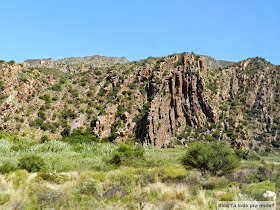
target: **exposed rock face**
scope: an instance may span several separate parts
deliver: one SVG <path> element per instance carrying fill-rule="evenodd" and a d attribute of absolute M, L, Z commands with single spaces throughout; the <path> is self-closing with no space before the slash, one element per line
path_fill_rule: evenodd
<path fill-rule="evenodd" d="M 280 118 L 278 114 L 280 107 L 280 67 L 271 64 L 260 58 L 252 58 L 237 63 L 218 61 L 206 56 L 201 56 L 190 53 L 183 54 L 176 54 L 161 58 L 150 58 L 136 62 L 127 63 L 106 67 L 102 67 L 88 70 L 82 74 L 75 74 L 68 78 L 61 78 L 37 71 L 35 67 L 29 69 L 25 66 L 1 64 L 1 102 L 0 130 L 12 133 L 16 132 L 37 137 L 46 134 L 54 138 L 60 137 L 60 132 L 69 124 L 73 129 L 81 127 L 90 128 L 95 136 L 120 142 L 130 138 L 139 138 L 143 143 L 160 146 L 172 143 L 176 139 L 184 144 L 197 139 L 208 141 L 216 139 L 224 139 L 229 141 L 233 146 L 241 148 L 258 147 L 264 150 L 279 142 Z M 62 62 L 80 62 L 80 58 L 68 58 Z M 39 65 L 43 61 L 29 61 L 30 65 Z M 59 65 L 51 60 L 45 60 L 50 65 Z M 84 62 L 91 62 L 92 57 L 87 57 Z M 42 117 L 42 111 L 47 115 L 44 119 L 37 119 Z M 82 68 L 82 64 L 76 68 Z"/>
<path fill-rule="evenodd" d="M 22 63 L 26 66 L 24 67 L 43 68 L 47 68 L 60 70 L 60 71 L 73 74 L 86 71 L 92 68 L 104 67 L 111 66 L 117 64 L 122 64 L 130 62 L 124 57 L 110 57 L 95 55 L 96 56 L 77 57 L 58 59 L 60 60 L 54 60 L 50 58 L 48 59 L 32 59 L 26 60 Z"/>

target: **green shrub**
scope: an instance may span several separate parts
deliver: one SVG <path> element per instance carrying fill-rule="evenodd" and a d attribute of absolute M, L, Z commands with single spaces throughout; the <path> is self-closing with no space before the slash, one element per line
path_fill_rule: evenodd
<path fill-rule="evenodd" d="M 65 129 L 61 132 L 61 136 L 65 137 L 69 137 L 71 134 L 71 127 L 72 126 L 66 125 Z"/>
<path fill-rule="evenodd" d="M 45 108 L 47 109 L 51 109 L 51 104 L 50 103 L 46 103 Z"/>
<path fill-rule="evenodd" d="M 2 205 L 6 203 L 10 200 L 10 194 L 5 194 L 7 193 L 0 192 L 0 205 Z"/>
<path fill-rule="evenodd" d="M 136 184 L 138 182 L 139 178 L 136 173 L 137 173 L 136 169 L 128 167 L 122 167 L 121 170 L 111 176 L 110 178 L 114 184 L 122 186 L 129 188 L 133 188 Z"/>
<path fill-rule="evenodd" d="M 252 153 L 254 154 L 249 154 L 247 158 L 249 160 L 260 160 L 260 157 L 256 154 Z"/>
<path fill-rule="evenodd" d="M 78 116 L 77 115 L 75 111 L 76 110 L 68 109 L 64 109 L 61 114 L 61 116 L 64 120 L 65 119 L 71 118 L 69 119 L 74 119 Z"/>
<path fill-rule="evenodd" d="M 54 101 L 56 101 L 60 98 L 58 96 L 54 96 L 52 99 Z"/>
<path fill-rule="evenodd" d="M 45 95 L 38 97 L 41 99 L 46 101 L 46 103 L 51 103 L 51 98 L 49 94 L 43 94 Z"/>
<path fill-rule="evenodd" d="M 145 152 L 144 148 L 139 144 L 135 147 L 133 149 L 133 147 L 126 144 L 120 144 L 117 149 L 117 150 L 113 155 L 113 156 L 110 161 L 111 164 L 120 165 L 134 165 L 138 163 L 136 162 L 144 162 L 145 160 L 144 154 Z"/>
<path fill-rule="evenodd" d="M 59 84 L 55 84 L 52 88 L 52 90 L 57 91 L 61 91 L 62 89 L 61 85 Z"/>
<path fill-rule="evenodd" d="M 37 117 L 34 121 L 30 122 L 30 126 L 34 127 L 38 127 L 42 126 L 42 125 L 44 121 L 41 117 Z"/>
<path fill-rule="evenodd" d="M 234 153 L 230 149 L 220 142 L 212 142 L 208 144 L 197 142 L 195 142 L 188 147 L 186 154 L 182 159 L 182 164 L 188 169 L 194 168 L 200 171 L 204 175 L 210 174 L 216 176 L 221 176 L 230 172 L 238 166 L 238 160 Z"/>
<path fill-rule="evenodd" d="M 8 64 L 13 65 L 16 63 L 14 60 L 10 60 L 8 63 Z"/>
<path fill-rule="evenodd" d="M 280 176 L 279 176 L 276 181 L 275 185 L 279 192 L 280 190 Z"/>
<path fill-rule="evenodd" d="M 25 169 L 29 172 L 37 172 L 46 170 L 47 165 L 45 160 L 41 157 L 37 155 L 31 154 L 27 155 L 26 155 L 19 160 L 19 168 L 24 169 Z"/>
<path fill-rule="evenodd" d="M 77 188 L 79 189 L 79 193 L 86 195 L 91 195 L 97 198 L 101 197 L 102 193 L 102 191 L 101 187 L 100 187 L 98 182 L 94 179 L 93 178 L 89 178 L 85 177 L 86 178 L 81 177 L 81 180 L 79 180 Z"/>
<path fill-rule="evenodd" d="M 208 179 L 206 183 L 204 183 L 203 187 L 207 189 L 223 189 L 229 184 L 229 180 L 227 179 L 223 176 L 221 177 L 213 176 Z"/>
<path fill-rule="evenodd" d="M 50 141 L 50 140 L 47 135 L 43 135 L 41 138 L 41 143 L 44 143 Z"/>
<path fill-rule="evenodd" d="M 235 152 L 237 156 L 241 159 L 243 159 L 247 160 L 248 158 L 249 151 L 247 150 L 236 150 Z"/>
<path fill-rule="evenodd" d="M 219 201 L 234 201 L 234 198 L 235 194 L 231 192 L 227 192 L 225 193 L 220 195 L 219 197 Z"/>
<path fill-rule="evenodd" d="M 14 187 L 17 189 L 20 187 L 18 186 L 26 186 L 27 181 L 29 174 L 26 170 L 18 170 L 14 172 L 10 174 L 9 173 L 8 180 L 11 181 L 12 181 Z"/>
<path fill-rule="evenodd" d="M 65 142 L 67 142 L 72 144 L 87 143 L 98 142 L 99 140 L 99 139 L 92 135 L 86 135 L 88 136 L 82 135 L 76 135 L 72 136 L 72 135 L 68 137 L 66 137 L 62 140 Z"/>
<path fill-rule="evenodd" d="M 165 182 L 165 181 L 180 180 L 181 180 L 186 177 L 188 173 L 184 168 L 183 166 L 177 165 L 173 165 L 171 166 L 163 166 L 155 169 L 155 171 L 158 175 L 159 179 Z"/>
<path fill-rule="evenodd" d="M 43 118 L 41 119 L 46 120 L 46 113 L 42 110 L 41 109 L 38 113 L 38 117 Z"/>
<path fill-rule="evenodd" d="M 17 168 L 17 166 L 11 162 L 4 162 L 0 167 L 0 171 L 2 174 L 5 173 L 9 173 L 16 170 Z"/>

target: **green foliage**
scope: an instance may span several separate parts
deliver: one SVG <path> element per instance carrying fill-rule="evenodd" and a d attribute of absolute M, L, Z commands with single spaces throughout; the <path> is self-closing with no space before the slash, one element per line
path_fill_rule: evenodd
<path fill-rule="evenodd" d="M 174 63 L 174 67 L 179 67 L 177 66 L 183 65 L 184 61 L 184 54 L 181 54 L 180 57 L 177 62 Z"/>
<path fill-rule="evenodd" d="M 65 79 L 67 78 L 61 78 L 59 82 L 61 84 L 65 84 L 67 80 Z"/>
<path fill-rule="evenodd" d="M 156 174 L 158 174 L 159 179 L 163 181 L 165 181 L 180 180 L 186 177 L 188 173 L 183 166 L 176 164 L 177 165 L 163 166 L 159 167 L 155 169 Z"/>
<path fill-rule="evenodd" d="M 67 125 L 63 131 L 61 132 L 61 136 L 65 137 L 69 137 L 71 134 L 71 126 Z"/>
<path fill-rule="evenodd" d="M 46 103 L 51 103 L 51 98 L 49 94 L 45 94 L 42 96 L 40 96 L 40 100 L 41 99 L 46 101 Z"/>
<path fill-rule="evenodd" d="M 42 110 L 41 109 L 38 113 L 38 117 L 39 117 L 44 120 L 46 120 L 46 113 Z"/>
<path fill-rule="evenodd" d="M 52 88 L 52 90 L 57 91 L 61 91 L 62 89 L 61 85 L 59 84 L 55 84 Z"/>
<path fill-rule="evenodd" d="M 80 193 L 84 195 L 91 195 L 97 198 L 98 198 L 102 195 L 102 191 L 101 187 L 100 187 L 98 182 L 93 178 L 86 177 L 82 177 L 81 180 L 79 180 L 77 188 L 79 189 L 79 193 Z"/>
<path fill-rule="evenodd" d="M 2 174 L 5 173 L 9 173 L 13 171 L 17 170 L 17 166 L 13 163 L 11 161 L 7 161 L 5 162 L 1 165 L 0 166 L 0 171 Z"/>
<path fill-rule="evenodd" d="M 69 109 L 68 109 L 64 109 L 61 113 L 61 117 L 64 119 L 69 119 L 67 118 L 74 119 L 77 117 L 76 111 L 75 113 L 75 110 Z"/>
<path fill-rule="evenodd" d="M 215 82 L 207 84 L 206 87 L 207 88 L 213 92 L 213 93 L 217 94 L 218 87 L 216 81 Z"/>
<path fill-rule="evenodd" d="M 278 176 L 278 178 L 276 180 L 275 186 L 278 190 L 279 192 L 280 190 L 280 176 Z"/>
<path fill-rule="evenodd" d="M 110 160 L 110 163 L 113 164 L 120 166 L 121 165 L 133 165 L 135 162 L 135 160 L 140 161 L 145 161 L 144 152 L 145 154 L 145 149 L 139 144 L 135 147 L 130 146 L 126 144 L 120 144 Z"/>
<path fill-rule="evenodd" d="M 99 140 L 99 139 L 92 135 L 71 135 L 71 136 L 63 138 L 63 140 L 61 141 L 67 142 L 71 144 L 75 144 L 86 143 L 98 142 Z"/>
<path fill-rule="evenodd" d="M 194 168 L 200 171 L 204 176 L 209 173 L 215 176 L 221 176 L 225 174 L 229 173 L 238 166 L 238 162 L 237 158 L 230 148 L 226 147 L 220 142 L 211 142 L 210 144 L 206 144 L 198 142 L 195 142 L 188 147 L 186 154 L 182 159 L 182 164 L 188 169 Z"/>
<path fill-rule="evenodd" d="M 50 140 L 47 135 L 44 135 L 42 136 L 40 141 L 42 142 L 40 143 L 44 143 L 50 141 Z"/>
<path fill-rule="evenodd" d="M 68 92 L 71 93 L 72 97 L 77 98 L 79 95 L 79 90 L 77 89 L 73 89 L 72 86 L 69 86 Z"/>
<path fill-rule="evenodd" d="M 51 109 L 51 104 L 50 103 L 46 103 L 45 108 L 47 109 Z"/>
<path fill-rule="evenodd" d="M 0 97 L 0 105 L 7 97 L 8 99 L 8 95 L 1 94 Z"/>
<path fill-rule="evenodd" d="M 88 91 L 87 93 L 87 97 L 92 97 L 94 95 L 93 91 Z"/>
<path fill-rule="evenodd" d="M 0 205 L 2 205 L 6 203 L 10 200 L 10 194 L 8 194 L 1 192 L 0 195 Z"/>
<path fill-rule="evenodd" d="M 249 154 L 248 155 L 247 159 L 250 160 L 260 160 L 260 158 L 257 154 L 251 153 Z"/>
<path fill-rule="evenodd" d="M 64 77 L 64 78 L 68 77 L 68 74 L 61 71 L 57 69 L 47 68 L 37 68 L 38 70 L 39 71 L 48 75 L 56 77 Z"/>
<path fill-rule="evenodd" d="M 280 147 L 280 141 L 278 140 L 279 141 L 274 140 L 270 143 L 277 149 L 279 149 Z"/>
<path fill-rule="evenodd" d="M 263 193 L 268 190 L 275 192 L 275 184 L 267 180 L 259 183 L 255 183 L 247 185 L 244 186 L 241 192 L 246 195 L 259 201 L 262 201 L 267 199 L 263 197 Z"/>
<path fill-rule="evenodd" d="M 34 127 L 38 127 L 37 128 L 41 126 L 42 126 L 42 125 L 44 121 L 41 117 L 37 117 L 34 121 L 30 122 L 30 126 Z"/>
<path fill-rule="evenodd" d="M 71 128 L 72 127 L 68 126 L 61 132 L 61 134 L 64 138 L 63 137 L 62 141 L 72 144 L 90 143 L 95 142 L 99 142 L 99 139 L 93 135 L 91 133 L 91 127 L 87 128 L 85 132 L 84 133 L 82 128 L 74 129 L 73 130 L 71 134 Z"/>
<path fill-rule="evenodd" d="M 7 63 L 10 65 L 14 65 L 15 63 L 15 61 L 13 60 L 11 60 Z"/>
<path fill-rule="evenodd" d="M 129 85 L 130 89 L 136 89 L 137 87 L 137 86 L 135 82 L 133 82 Z"/>
<path fill-rule="evenodd" d="M 140 122 L 143 118 L 148 112 L 148 109 L 149 111 L 151 104 L 149 103 L 147 103 L 143 105 L 143 109 L 141 111 L 137 116 L 133 118 L 133 122 Z"/>
<path fill-rule="evenodd" d="M 47 165 L 45 160 L 40 156 L 32 154 L 30 154 L 23 156 L 19 161 L 19 168 L 27 170 L 29 172 L 37 172 L 41 171 L 46 170 Z"/>

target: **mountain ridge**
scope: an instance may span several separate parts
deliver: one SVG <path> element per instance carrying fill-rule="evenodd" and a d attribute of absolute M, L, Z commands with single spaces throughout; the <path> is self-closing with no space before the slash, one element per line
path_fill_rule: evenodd
<path fill-rule="evenodd" d="M 81 128 L 91 130 L 92 134 L 101 139 L 120 142 L 130 139 L 157 146 L 172 144 L 184 144 L 198 139 L 208 141 L 219 139 L 227 140 L 233 147 L 248 148 L 257 147 L 264 150 L 279 142 L 279 117 L 277 116 L 280 87 L 279 80 L 279 66 L 273 65 L 261 58 L 251 58 L 235 63 L 225 63 L 217 69 L 209 68 L 206 57 L 190 53 L 181 53 L 158 58 L 150 58 L 134 62 L 90 69 L 81 73 L 57 75 L 55 71 L 44 70 L 37 68 L 27 68 L 23 65 L 2 63 L 2 102 L 0 106 L 1 115 L 0 120 L 2 124 L 0 130 L 12 133 L 16 132 L 37 138 L 43 135 L 48 135 L 53 138 L 60 138 L 60 132 L 64 130 L 69 126 L 72 130 Z M 13 76 L 8 79 L 8 74 Z"/>

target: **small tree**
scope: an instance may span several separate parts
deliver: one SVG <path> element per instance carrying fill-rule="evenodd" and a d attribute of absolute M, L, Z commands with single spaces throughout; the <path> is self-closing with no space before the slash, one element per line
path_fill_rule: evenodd
<path fill-rule="evenodd" d="M 69 137 L 71 134 L 71 126 L 67 125 L 65 129 L 61 132 L 61 136 L 65 137 Z"/>
<path fill-rule="evenodd" d="M 182 159 L 182 164 L 188 169 L 194 168 L 200 171 L 204 177 L 209 174 L 216 176 L 221 176 L 231 172 L 231 171 L 238 166 L 238 160 L 236 156 L 229 147 L 226 147 L 223 143 L 214 141 L 208 144 L 197 142 L 190 145 L 187 150 L 186 155 Z"/>
<path fill-rule="evenodd" d="M 10 60 L 8 63 L 8 64 L 13 65 L 15 64 L 15 61 L 14 60 Z"/>
<path fill-rule="evenodd" d="M 50 140 L 47 135 L 43 135 L 41 138 L 41 143 L 44 143 L 50 141 Z"/>

